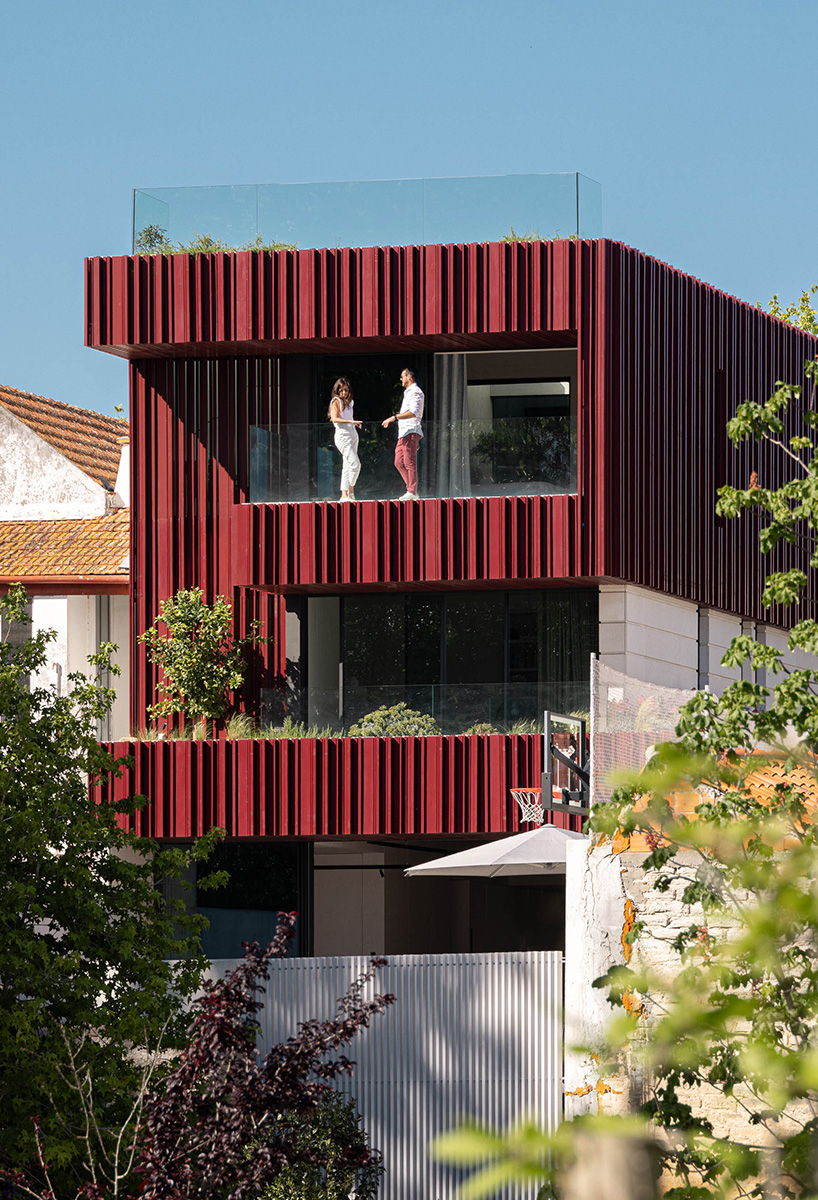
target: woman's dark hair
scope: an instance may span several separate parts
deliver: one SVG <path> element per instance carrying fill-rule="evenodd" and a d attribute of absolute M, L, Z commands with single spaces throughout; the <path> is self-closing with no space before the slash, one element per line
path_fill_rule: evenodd
<path fill-rule="evenodd" d="M 349 380 L 345 377 L 339 377 L 334 384 L 331 391 L 330 404 L 328 410 L 328 418 L 332 418 L 332 404 L 333 400 L 339 400 L 342 411 L 348 407 L 353 402 L 353 392 Z M 340 391 L 346 389 L 347 395 L 345 399 L 340 396 Z"/>

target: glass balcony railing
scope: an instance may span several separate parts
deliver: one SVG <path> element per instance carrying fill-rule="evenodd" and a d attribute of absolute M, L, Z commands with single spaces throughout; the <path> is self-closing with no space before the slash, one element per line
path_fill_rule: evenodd
<path fill-rule="evenodd" d="M 513 235 L 539 238 L 602 237 L 601 184 L 577 173 L 542 175 L 518 175 L 459 178 L 139 189 L 134 190 L 133 223 L 134 253 L 164 246 L 181 249 L 203 235 L 232 249 L 277 243 L 289 244 L 301 248 L 417 245 L 497 241 Z"/>
<path fill-rule="evenodd" d="M 446 426 L 428 423 L 416 454 L 420 497 L 458 497 L 572 493 L 576 491 L 576 438 L 572 416 L 560 414 L 534 417 L 515 417 L 453 422 Z M 328 421 L 318 424 L 294 424 L 271 427 L 252 426 L 250 430 L 250 467 L 249 502 L 264 503 L 339 500 L 343 459 L 334 442 L 334 426 Z M 393 425 L 384 429 L 380 422 L 364 422 L 359 432 L 358 455 L 362 467 L 355 488 L 356 501 L 386 499 L 401 496 L 406 488 L 393 463 L 397 438 Z"/>
<path fill-rule="evenodd" d="M 301 722 L 314 730 L 343 735 L 352 733 L 364 717 L 380 708 L 404 704 L 409 709 L 432 719 L 434 726 L 424 722 L 417 732 L 439 732 L 444 734 L 487 733 L 524 733 L 541 732 L 544 709 L 567 714 L 587 715 L 590 701 L 588 680 L 578 681 L 549 681 L 534 683 L 477 683 L 473 684 L 373 685 L 344 684 L 342 689 L 297 688 L 276 690 L 267 688 L 260 693 L 260 721 L 273 732 L 286 722 Z"/>

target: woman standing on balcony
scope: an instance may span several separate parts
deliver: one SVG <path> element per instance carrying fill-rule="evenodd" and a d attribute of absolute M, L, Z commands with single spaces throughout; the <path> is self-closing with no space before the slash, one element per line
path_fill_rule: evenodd
<path fill-rule="evenodd" d="M 361 422 L 354 419 L 354 404 L 352 391 L 348 378 L 340 377 L 333 385 L 328 415 L 335 427 L 334 442 L 343 459 L 340 502 L 350 502 L 355 500 L 354 489 L 361 467 L 358 451 L 359 436 L 357 431 L 361 426 Z"/>

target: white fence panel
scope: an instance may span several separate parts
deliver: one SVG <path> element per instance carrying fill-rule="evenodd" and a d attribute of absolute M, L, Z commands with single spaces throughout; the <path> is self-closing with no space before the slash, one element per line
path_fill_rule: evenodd
<path fill-rule="evenodd" d="M 348 1051 L 356 1065 L 349 1081 L 341 1084 L 353 1094 L 371 1143 L 383 1152 L 386 1171 L 378 1200 L 453 1200 L 463 1174 L 434 1161 L 427 1152 L 430 1141 L 468 1117 L 498 1129 L 530 1116 L 549 1130 L 557 1125 L 562 1113 L 562 955 L 558 952 L 513 952 L 496 954 L 394 955 L 368 986 L 368 995 L 392 991 L 397 1002 L 357 1037 Z M 260 1015 L 264 1044 L 282 1041 L 295 1031 L 298 1021 L 333 1016 L 338 998 L 368 965 L 367 957 L 291 958 L 273 963 L 265 1007 Z M 506 1191 L 506 1197 L 527 1200 L 537 1193 L 534 1187 Z M 212 964 L 220 973 L 233 964 L 221 961 Z"/>

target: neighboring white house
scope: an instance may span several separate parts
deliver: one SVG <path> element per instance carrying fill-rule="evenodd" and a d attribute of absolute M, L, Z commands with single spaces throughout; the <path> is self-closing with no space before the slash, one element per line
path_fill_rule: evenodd
<path fill-rule="evenodd" d="M 128 422 L 0 385 L 0 591 L 4 593 L 13 582 L 23 582 L 30 597 L 33 628 L 54 629 L 56 636 L 49 649 L 49 660 L 38 681 L 64 690 L 69 672 L 87 669 L 87 659 L 104 641 L 118 645 L 116 660 L 123 674 L 113 681 L 118 695 L 106 727 L 99 729 L 102 738 L 127 736 L 129 729 L 129 480 Z"/>

